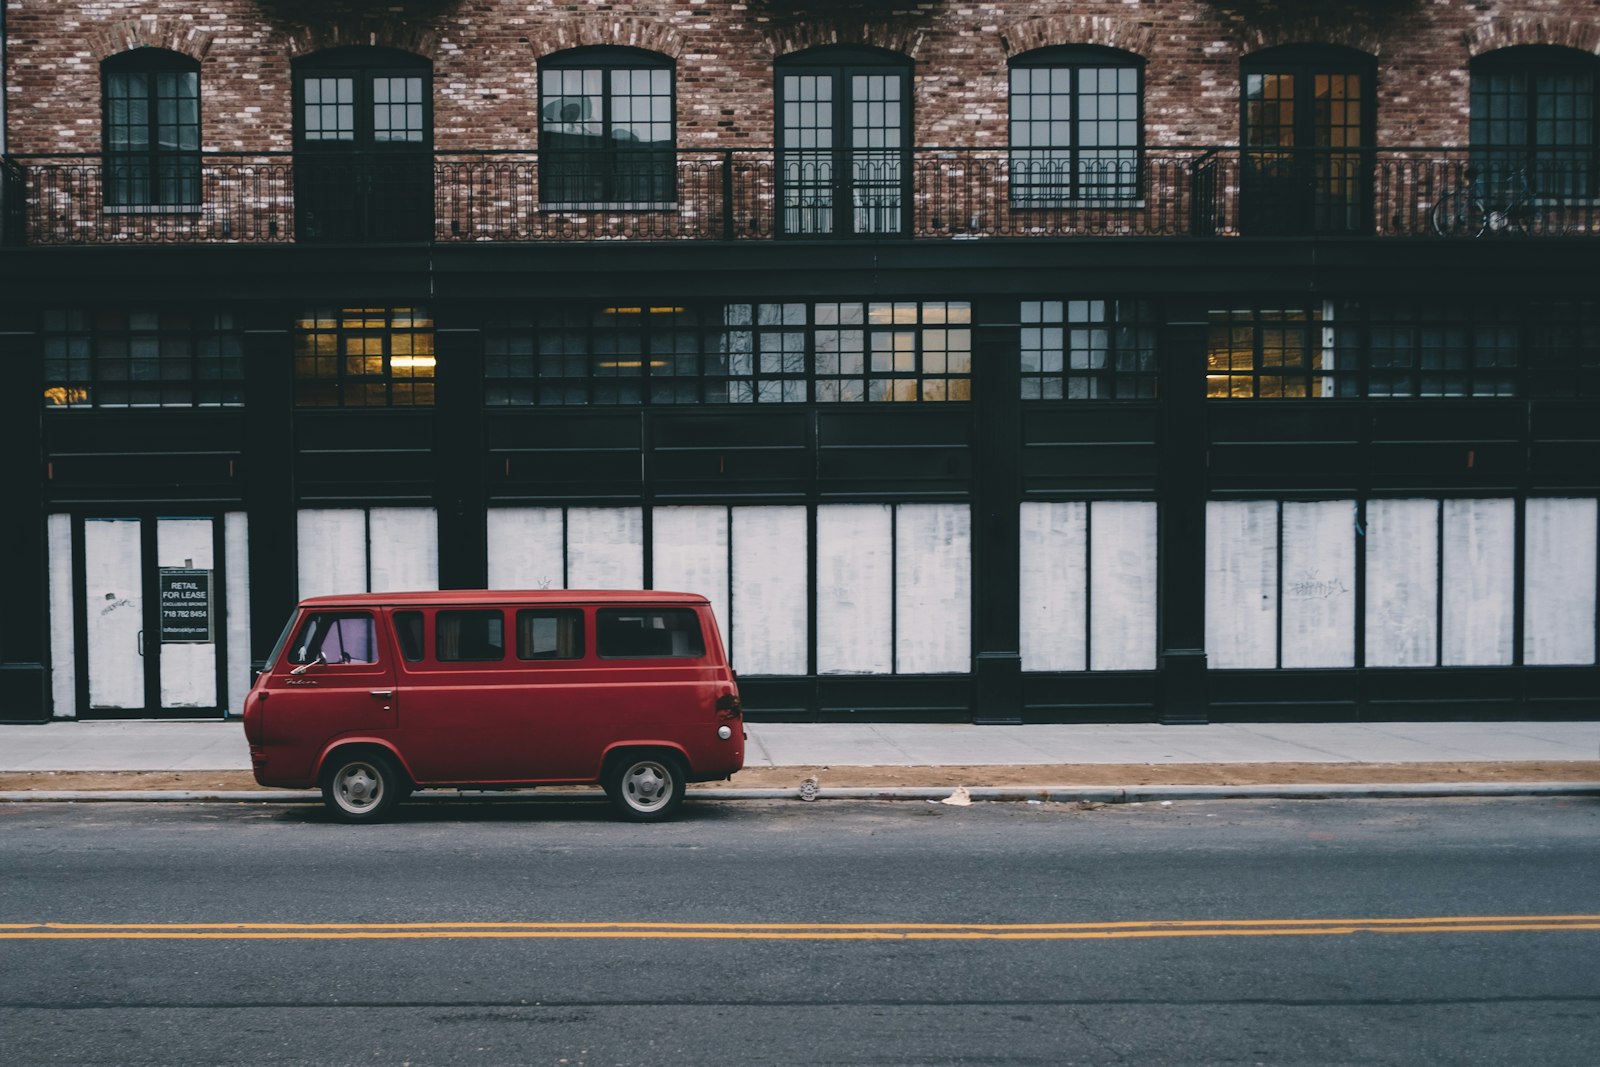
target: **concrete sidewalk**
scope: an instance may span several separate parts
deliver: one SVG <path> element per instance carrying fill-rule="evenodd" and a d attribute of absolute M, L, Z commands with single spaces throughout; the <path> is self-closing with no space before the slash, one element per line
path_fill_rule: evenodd
<path fill-rule="evenodd" d="M 970 800 L 1100 803 L 1127 803 L 1246 798 L 1378 798 L 1493 796 L 1600 796 L 1600 772 L 1567 774 L 1559 781 L 1505 780 L 1507 765 L 1593 764 L 1600 760 L 1600 722 L 1427 722 L 1162 725 L 1114 724 L 991 726 L 932 724 L 749 724 L 746 771 L 794 772 L 794 784 L 764 788 L 697 786 L 721 800 L 794 798 L 808 768 L 861 769 L 854 777 L 891 782 L 899 769 L 952 769 Z M 58 773 L 153 772 L 180 776 L 249 771 L 248 749 L 238 722 L 130 721 L 0 726 L 0 774 L 45 776 Z M 39 787 L 0 793 L 0 801 L 220 801 L 266 803 L 312 803 L 319 798 L 314 791 L 195 789 L 80 790 Z M 1140 783 L 1136 771 L 1165 765 L 1234 768 L 1255 765 L 1273 772 L 1263 782 L 1197 785 Z M 825 773 L 818 799 L 938 799 L 951 797 L 951 786 L 829 785 Z M 469 790 L 420 793 L 422 799 L 446 803 L 484 799 Z M 1396 763 L 1413 778 L 1398 781 L 1363 770 Z M 1106 766 L 1099 785 L 1052 784 L 1091 781 L 1096 765 Z M 1018 771 L 1037 766 L 1039 775 L 1018 786 Z M 540 796 L 565 800 L 584 793 L 544 791 Z M 1448 782 L 1423 772 L 1439 768 Z"/>
<path fill-rule="evenodd" d="M 1475 763 L 1525 761 L 1591 761 L 1600 759 L 1600 721 L 1570 722 L 1430 722 L 1211 724 L 1207 725 L 1103 724 L 980 726 L 959 724 L 747 723 L 747 768 L 812 767 L 1127 764 L 1260 763 Z M 141 720 L 0 725 L 0 773 L 58 771 L 249 771 L 249 753 L 239 722 L 186 722 Z"/>

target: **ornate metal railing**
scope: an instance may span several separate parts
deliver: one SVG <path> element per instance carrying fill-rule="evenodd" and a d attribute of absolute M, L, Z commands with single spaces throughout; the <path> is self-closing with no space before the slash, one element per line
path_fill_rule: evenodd
<path fill-rule="evenodd" d="M 642 150 L 593 157 L 512 152 L 449 152 L 352 156 L 203 153 L 153 167 L 94 156 L 15 156 L 0 163 L 0 239 L 12 244 L 383 242 L 742 241 L 781 239 L 949 239 L 1063 237 L 1373 236 L 1408 237 L 1588 236 L 1600 231 L 1595 168 L 1578 159 L 1527 166 L 1463 149 L 1242 150 L 1231 147 L 1122 152 L 1087 161 L 1052 152 L 922 147 L 906 151 L 780 153 L 770 149 Z"/>

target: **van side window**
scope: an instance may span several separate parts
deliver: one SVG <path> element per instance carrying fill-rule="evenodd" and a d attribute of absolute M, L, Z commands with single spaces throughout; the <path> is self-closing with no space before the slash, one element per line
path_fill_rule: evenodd
<path fill-rule="evenodd" d="M 517 658 L 525 660 L 554 659 L 581 659 L 584 654 L 583 613 L 575 610 L 519 610 L 516 617 L 517 635 Z"/>
<path fill-rule="evenodd" d="M 409 662 L 417 662 L 423 658 L 425 646 L 422 613 L 417 611 L 401 611 L 394 613 L 393 618 L 396 635 L 399 641 L 404 659 Z"/>
<path fill-rule="evenodd" d="M 694 611 L 682 609 L 600 609 L 597 614 L 597 649 L 601 658 L 697 658 L 704 656 L 705 650 L 698 617 Z"/>
<path fill-rule="evenodd" d="M 440 662 L 463 661 L 497 661 L 504 658 L 504 622 L 502 613 L 497 610 L 462 610 L 458 611 L 439 611 L 435 617 L 436 640 L 436 657 Z"/>
<path fill-rule="evenodd" d="M 290 647 L 289 662 L 296 665 L 317 662 L 332 664 L 371 664 L 377 662 L 375 627 L 372 615 L 359 613 L 315 613 L 308 616 Z"/>

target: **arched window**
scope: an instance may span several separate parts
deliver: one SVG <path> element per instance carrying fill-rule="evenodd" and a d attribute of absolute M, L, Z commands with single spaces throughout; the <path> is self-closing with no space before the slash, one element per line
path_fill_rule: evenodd
<path fill-rule="evenodd" d="M 1082 46 L 1038 49 L 1012 59 L 1010 69 L 1010 143 L 1011 197 L 1013 205 L 1051 207 L 1137 198 L 1140 189 L 1139 169 L 1142 140 L 1142 60 L 1136 55 L 1108 47 Z"/>
<path fill-rule="evenodd" d="M 1512 182 L 1520 170 L 1533 191 L 1548 195 L 1594 195 L 1596 187 L 1596 56 L 1570 49 L 1540 46 L 1524 46 L 1499 50 L 1476 58 L 1471 67 L 1471 138 L 1474 160 L 1489 181 Z"/>
<path fill-rule="evenodd" d="M 1245 57 L 1242 64 L 1242 141 L 1244 148 L 1243 226 L 1256 233 L 1350 233 L 1364 231 L 1371 223 L 1370 153 L 1375 131 L 1375 62 L 1371 56 L 1352 49 L 1330 46 L 1293 45 L 1270 49 Z"/>
<path fill-rule="evenodd" d="M 903 206 L 909 201 L 911 120 L 911 59 L 895 53 L 864 47 L 828 46 L 782 57 L 778 63 L 776 92 L 784 233 L 790 235 L 901 234 L 909 217 Z"/>
<path fill-rule="evenodd" d="M 539 140 L 542 203 L 553 206 L 662 207 L 675 201 L 675 93 L 673 64 L 669 57 L 644 50 L 619 47 L 594 47 L 569 50 L 549 56 L 540 63 Z"/>
<path fill-rule="evenodd" d="M 199 62 L 178 53 L 154 48 L 139 48 L 110 57 L 102 63 L 104 179 L 106 205 L 112 207 L 161 207 L 197 205 L 201 202 L 200 171 Z"/>

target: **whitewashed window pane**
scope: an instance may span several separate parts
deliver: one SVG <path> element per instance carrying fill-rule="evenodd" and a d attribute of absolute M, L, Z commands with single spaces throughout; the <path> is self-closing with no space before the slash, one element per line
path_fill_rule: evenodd
<path fill-rule="evenodd" d="M 143 628 L 142 532 L 139 520 L 86 520 L 84 524 L 86 649 L 90 708 L 142 708 L 146 705 L 144 659 L 140 652 Z"/>
<path fill-rule="evenodd" d="M 438 543 L 436 511 L 431 508 L 372 508 L 369 514 L 371 592 L 434 590 L 438 588 Z"/>
<path fill-rule="evenodd" d="M 166 642 L 161 646 L 160 703 L 163 708 L 210 708 L 218 705 L 216 680 L 217 650 L 214 629 L 212 641 L 203 642 Z M 209 519 L 159 519 L 156 528 L 157 568 L 212 571 L 211 600 L 213 628 L 221 621 L 214 614 L 219 588 L 213 544 L 213 522 Z"/>
<path fill-rule="evenodd" d="M 1310 502 L 1283 502 L 1282 507 L 1282 648 L 1281 665 L 1286 668 L 1353 667 L 1355 660 L 1355 501 L 1347 500 Z"/>
<path fill-rule="evenodd" d="M 824 674 L 859 673 L 889 673 L 892 669 L 892 630 L 894 581 L 891 537 L 892 523 L 889 505 L 822 505 L 817 508 L 816 582 L 817 670 Z"/>
<path fill-rule="evenodd" d="M 76 717 L 76 653 L 72 566 L 73 550 L 72 517 L 65 514 L 51 514 L 47 520 L 49 563 L 49 597 L 50 617 L 51 691 L 54 716 L 58 718 Z"/>
<path fill-rule="evenodd" d="M 1597 501 L 1592 498 L 1535 498 L 1527 500 L 1525 516 L 1524 661 L 1528 665 L 1595 664 Z"/>
<path fill-rule="evenodd" d="M 587 589 L 640 589 L 643 584 L 643 555 L 642 510 L 637 508 L 571 508 L 567 516 L 567 573 L 569 587 Z"/>
<path fill-rule="evenodd" d="M 1020 505 L 1020 651 L 1023 671 L 1081 671 L 1087 668 L 1087 609 L 1088 599 L 1087 540 L 1088 504 L 1081 502 L 1031 502 Z"/>
<path fill-rule="evenodd" d="M 564 555 L 565 533 L 563 510 L 559 508 L 494 508 L 487 511 L 487 573 L 490 587 L 497 589 L 558 589 L 564 587 Z"/>
<path fill-rule="evenodd" d="M 299 512 L 297 518 L 298 593 L 300 598 L 367 591 L 366 513 L 359 509 L 307 509 Z"/>
<path fill-rule="evenodd" d="M 710 600 L 721 633 L 727 634 L 729 621 L 728 604 L 728 520 L 726 507 L 685 507 L 657 507 L 652 514 L 653 531 L 652 584 L 655 589 L 701 594 Z"/>
<path fill-rule="evenodd" d="M 250 615 L 251 609 L 248 556 L 248 516 L 242 512 L 229 512 L 224 517 L 225 583 L 227 609 L 227 658 L 226 673 L 227 685 L 226 702 L 228 713 L 235 716 L 242 715 L 244 697 L 252 684 Z"/>
<path fill-rule="evenodd" d="M 1457 499 L 1443 502 L 1442 559 L 1442 662 L 1446 665 L 1509 665 L 1513 659 L 1515 540 L 1515 506 L 1512 500 Z"/>
<path fill-rule="evenodd" d="M 735 670 L 747 675 L 804 675 L 807 671 L 807 513 L 804 507 L 736 507 L 732 513 L 732 568 L 730 656 Z"/>
<path fill-rule="evenodd" d="M 969 507 L 955 504 L 899 505 L 896 516 L 896 672 L 901 673 L 968 673 L 971 668 L 971 611 L 970 588 L 971 537 Z"/>
<path fill-rule="evenodd" d="M 1209 667 L 1223 669 L 1264 669 L 1277 667 L 1278 507 L 1276 501 L 1210 501 L 1206 508 L 1206 642 Z"/>
<path fill-rule="evenodd" d="M 1156 668 L 1157 569 L 1157 507 L 1150 502 L 1095 502 L 1090 510 L 1090 667 L 1094 670 L 1150 670 Z"/>
<path fill-rule="evenodd" d="M 1367 665 L 1389 667 L 1434 666 L 1437 660 L 1438 554 L 1438 504 L 1437 500 L 1372 500 L 1367 507 L 1366 536 L 1366 577 L 1365 660 Z"/>

